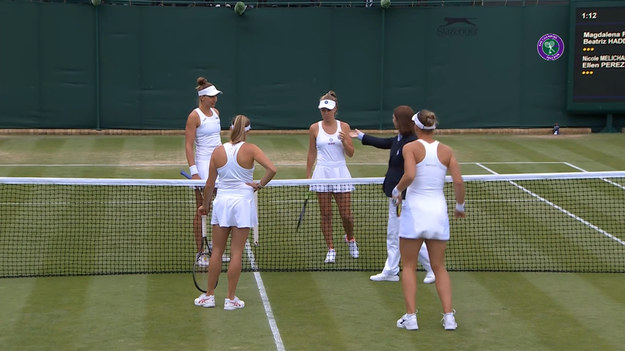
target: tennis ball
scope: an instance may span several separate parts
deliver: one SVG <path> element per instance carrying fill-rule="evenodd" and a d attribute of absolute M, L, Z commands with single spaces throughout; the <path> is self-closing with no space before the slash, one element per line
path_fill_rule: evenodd
<path fill-rule="evenodd" d="M 243 14 L 245 11 L 247 6 L 246 6 L 244 2 L 240 1 L 235 4 L 234 11 L 239 15 L 243 15 Z"/>
<path fill-rule="evenodd" d="M 92 5 L 95 6 L 99 6 L 101 4 L 101 0 L 91 0 Z"/>
<path fill-rule="evenodd" d="M 380 2 L 380 6 L 383 8 L 389 8 L 391 4 L 391 1 L 389 0 L 381 0 Z"/>

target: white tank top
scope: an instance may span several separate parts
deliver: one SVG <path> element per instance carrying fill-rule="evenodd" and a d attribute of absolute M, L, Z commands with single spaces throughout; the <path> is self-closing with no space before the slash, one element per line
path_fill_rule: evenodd
<path fill-rule="evenodd" d="M 339 137 L 340 125 L 340 121 L 336 119 L 337 127 L 336 132 L 332 134 L 329 134 L 325 132 L 322 126 L 322 121 L 318 121 L 318 134 L 316 138 L 317 158 L 317 165 L 335 166 L 345 164 L 346 165 L 343 145 Z"/>
<path fill-rule="evenodd" d="M 445 177 L 448 168 L 439 161 L 437 154 L 437 150 L 439 143 L 437 140 L 430 144 L 420 139 L 416 140 L 425 146 L 425 156 L 423 160 L 416 165 L 416 176 L 413 182 L 407 187 L 407 194 L 413 194 L 423 196 L 442 196 Z"/>
<path fill-rule="evenodd" d="M 198 108 L 194 109 L 198 114 L 200 118 L 200 126 L 196 129 L 195 146 L 196 146 L 195 157 L 196 161 L 203 161 L 208 162 L 215 148 L 221 145 L 221 140 L 220 133 L 221 129 L 220 120 L 216 110 L 211 107 L 212 116 L 208 117 Z"/>
<path fill-rule="evenodd" d="M 227 189 L 244 189 L 253 191 L 253 188 L 245 184 L 253 181 L 254 166 L 250 169 L 244 168 L 237 163 L 237 154 L 244 142 L 240 142 L 235 145 L 233 145 L 229 142 L 223 144 L 227 157 L 227 161 L 225 165 L 216 169 L 219 176 L 219 191 Z"/>

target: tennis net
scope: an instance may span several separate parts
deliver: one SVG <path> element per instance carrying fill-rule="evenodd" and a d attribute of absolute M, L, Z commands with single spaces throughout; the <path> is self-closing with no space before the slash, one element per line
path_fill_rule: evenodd
<path fill-rule="evenodd" d="M 195 210 L 194 186 L 203 185 L 203 181 L 57 178 L 0 178 L 0 277 L 46 276 L 190 272 L 195 256 L 192 223 Z M 452 271 L 625 272 L 625 172 L 566 173 L 465 176 L 467 219 L 450 220 L 451 233 L 445 265 Z M 380 271 L 386 259 L 386 229 L 388 214 L 388 200 L 382 191 L 382 178 L 357 178 L 353 179 L 315 180 L 315 184 L 352 184 L 351 205 L 360 255 L 356 260 L 350 256 L 338 210 L 334 204 L 332 218 L 336 263 L 324 264 L 327 249 L 320 226 L 320 213 L 316 196 L 311 196 L 299 229 L 297 223 L 312 180 L 274 180 L 258 193 L 259 225 L 257 239 L 251 232 L 243 259 L 243 270 L 251 271 Z M 448 178 L 445 189 L 449 210 L 454 209 L 451 183 Z"/>

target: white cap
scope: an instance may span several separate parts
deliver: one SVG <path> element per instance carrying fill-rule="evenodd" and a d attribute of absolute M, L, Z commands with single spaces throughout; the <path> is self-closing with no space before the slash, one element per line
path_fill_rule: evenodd
<path fill-rule="evenodd" d="M 215 96 L 222 93 L 222 92 L 216 89 L 215 86 L 212 85 L 208 87 L 199 91 L 198 92 L 198 96 Z"/>
<path fill-rule="evenodd" d="M 322 108 L 331 110 L 335 108 L 336 104 L 336 102 L 332 100 L 326 99 L 322 99 L 324 100 L 320 100 L 318 108 L 321 109 L 323 109 Z"/>

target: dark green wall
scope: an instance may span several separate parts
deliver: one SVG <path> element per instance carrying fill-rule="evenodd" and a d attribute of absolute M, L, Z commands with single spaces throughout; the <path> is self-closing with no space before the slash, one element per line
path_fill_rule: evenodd
<path fill-rule="evenodd" d="M 82 128 L 92 128 L 94 124 L 94 77 L 95 67 L 94 63 L 93 8 L 85 6 L 53 4 L 0 2 L 0 127 L 55 128 L 61 127 Z"/>
<path fill-rule="evenodd" d="M 602 128 L 604 117 L 572 115 L 565 111 L 567 55 L 554 62 L 545 61 L 537 54 L 536 43 L 544 33 L 557 33 L 568 44 L 568 6 L 478 7 L 473 6 L 390 8 L 270 8 L 250 9 L 241 17 L 229 8 L 102 5 L 96 9 L 91 5 L 11 2 L 0 0 L 0 128 L 79 128 L 182 129 L 187 115 L 196 105 L 195 79 L 203 75 L 224 92 L 218 103 L 225 128 L 231 116 L 241 113 L 251 116 L 255 129 L 306 128 L 320 117 L 316 107 L 319 97 L 329 89 L 335 90 L 339 98 L 339 118 L 358 128 L 391 128 L 391 109 L 401 104 L 430 109 L 438 114 L 443 128 L 547 127 L 558 121 L 561 126 Z M 446 18 L 466 18 L 470 23 L 457 23 L 446 26 Z M 622 116 L 615 116 L 615 126 L 625 125 Z"/>

